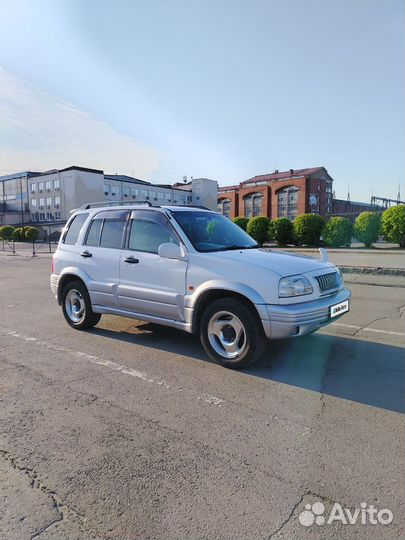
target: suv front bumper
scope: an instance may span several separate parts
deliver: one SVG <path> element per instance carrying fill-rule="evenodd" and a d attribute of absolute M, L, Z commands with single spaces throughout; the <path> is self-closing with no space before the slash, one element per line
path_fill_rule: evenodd
<path fill-rule="evenodd" d="M 351 293 L 348 289 L 344 288 L 336 294 L 311 301 L 294 304 L 284 305 L 267 305 L 268 317 L 268 321 L 263 321 L 264 329 L 268 338 L 273 339 L 301 336 L 315 331 L 321 327 L 331 323 L 340 317 L 330 318 L 330 308 L 334 305 L 349 300 L 349 309 Z"/>

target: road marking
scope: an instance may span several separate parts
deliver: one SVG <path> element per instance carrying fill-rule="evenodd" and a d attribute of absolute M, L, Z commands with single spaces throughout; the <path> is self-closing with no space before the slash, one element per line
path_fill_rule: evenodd
<path fill-rule="evenodd" d="M 77 358 L 85 360 L 93 364 L 106 367 L 113 371 L 116 371 L 129 376 L 134 377 L 147 383 L 162 387 L 175 392 L 186 392 L 191 395 L 196 399 L 220 407 L 227 401 L 219 397 L 202 392 L 198 392 L 192 388 L 173 385 L 168 383 L 164 380 L 150 377 L 145 373 L 119 364 L 113 361 L 102 359 L 96 356 L 88 354 L 84 352 L 71 350 L 65 348 L 36 338 L 17 333 L 16 331 L 0 328 L 0 331 L 8 335 L 39 346 L 44 347 L 49 350 L 60 353 L 68 354 Z"/>
<path fill-rule="evenodd" d="M 331 323 L 332 326 L 336 326 L 341 327 L 355 329 L 358 331 L 360 330 L 391 335 L 401 336 L 405 336 L 405 333 L 389 331 L 384 330 L 358 326 L 354 325 L 345 324 L 337 323 Z"/>

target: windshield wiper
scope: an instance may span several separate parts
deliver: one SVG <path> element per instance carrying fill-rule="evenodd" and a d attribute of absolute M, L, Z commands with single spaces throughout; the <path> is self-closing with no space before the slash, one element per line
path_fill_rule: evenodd
<path fill-rule="evenodd" d="M 227 246 L 222 247 L 217 249 L 217 251 L 234 250 L 251 249 L 255 249 L 260 247 L 259 243 L 254 245 L 248 246 L 233 245 Z"/>

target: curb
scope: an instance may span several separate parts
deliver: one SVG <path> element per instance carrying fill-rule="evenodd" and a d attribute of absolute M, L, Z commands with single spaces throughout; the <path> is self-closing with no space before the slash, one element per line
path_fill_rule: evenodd
<path fill-rule="evenodd" d="M 353 274 L 361 274 L 389 276 L 405 276 L 405 269 L 399 268 L 376 267 L 356 266 L 341 265 L 337 265 L 340 270 L 344 273 Z"/>

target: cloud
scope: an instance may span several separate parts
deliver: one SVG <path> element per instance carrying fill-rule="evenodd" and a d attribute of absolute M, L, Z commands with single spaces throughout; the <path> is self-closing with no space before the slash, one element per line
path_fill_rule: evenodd
<path fill-rule="evenodd" d="M 45 170 L 75 165 L 97 168 L 112 173 L 124 173 L 147 179 L 159 168 L 159 156 L 156 150 L 120 133 L 101 121 L 70 103 L 44 92 L 30 83 L 16 77 L 0 67 L 0 175 L 23 170 Z"/>

